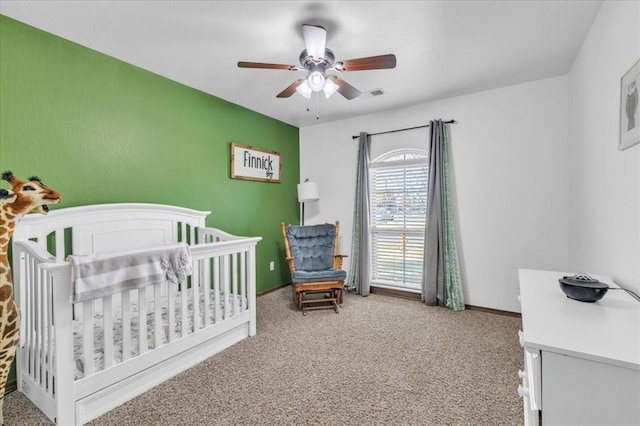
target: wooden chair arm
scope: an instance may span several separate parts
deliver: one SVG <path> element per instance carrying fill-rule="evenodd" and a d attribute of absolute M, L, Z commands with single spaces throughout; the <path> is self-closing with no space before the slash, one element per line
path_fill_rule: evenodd
<path fill-rule="evenodd" d="M 334 256 L 333 265 L 334 269 L 342 269 L 343 259 L 346 257 L 348 257 L 348 255 L 339 254 L 335 254 Z"/>

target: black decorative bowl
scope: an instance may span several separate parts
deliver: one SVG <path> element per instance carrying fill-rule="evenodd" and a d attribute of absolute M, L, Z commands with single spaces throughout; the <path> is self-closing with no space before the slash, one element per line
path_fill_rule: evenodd
<path fill-rule="evenodd" d="M 565 276 L 558 281 L 562 290 L 569 298 L 580 301 L 593 303 L 599 300 L 607 293 L 609 286 L 585 274 L 578 274 L 571 276 Z"/>

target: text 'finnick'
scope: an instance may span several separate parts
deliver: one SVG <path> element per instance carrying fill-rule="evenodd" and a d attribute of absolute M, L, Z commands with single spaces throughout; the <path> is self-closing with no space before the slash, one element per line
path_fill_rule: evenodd
<path fill-rule="evenodd" d="M 243 167 L 249 168 L 265 170 L 266 176 L 268 178 L 272 178 L 274 173 L 273 172 L 273 166 L 272 162 L 273 160 L 271 156 L 260 156 L 260 157 L 252 155 L 250 151 L 245 150 L 243 155 Z"/>

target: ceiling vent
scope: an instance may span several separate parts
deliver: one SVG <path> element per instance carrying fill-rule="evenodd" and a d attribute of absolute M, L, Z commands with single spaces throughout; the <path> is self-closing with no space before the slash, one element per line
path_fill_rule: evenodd
<path fill-rule="evenodd" d="M 383 89 L 379 88 L 364 92 L 358 97 L 361 99 L 368 99 L 373 97 L 382 96 L 384 93 Z"/>

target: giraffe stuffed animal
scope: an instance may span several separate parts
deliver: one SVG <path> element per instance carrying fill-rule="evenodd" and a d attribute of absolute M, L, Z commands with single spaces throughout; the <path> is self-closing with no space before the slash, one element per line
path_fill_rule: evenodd
<path fill-rule="evenodd" d="M 62 198 L 58 192 L 45 186 L 38 177 L 31 177 L 26 182 L 17 178 L 8 170 L 2 174 L 2 179 L 10 183 L 11 190 L 0 189 L 0 335 L 0 425 L 4 425 L 3 407 L 5 388 L 10 368 L 14 359 L 19 340 L 20 313 L 13 297 L 13 287 L 10 267 L 7 254 L 9 243 L 18 220 L 24 215 L 33 210 L 46 215 L 48 211 L 47 205 L 60 202 Z"/>

